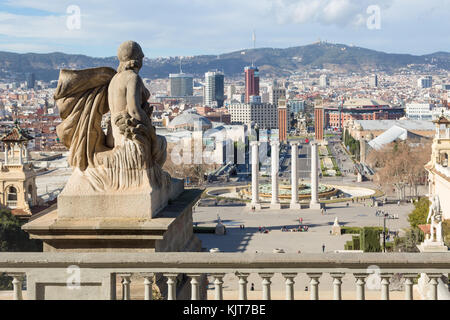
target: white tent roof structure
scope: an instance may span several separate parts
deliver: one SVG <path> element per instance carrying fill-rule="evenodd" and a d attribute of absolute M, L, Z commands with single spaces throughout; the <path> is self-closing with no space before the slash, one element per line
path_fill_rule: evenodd
<path fill-rule="evenodd" d="M 381 149 L 384 145 L 388 144 L 398 139 L 405 140 L 408 138 L 408 130 L 402 127 L 395 125 L 390 128 L 377 137 L 372 140 L 368 143 L 372 148 L 377 150 Z"/>

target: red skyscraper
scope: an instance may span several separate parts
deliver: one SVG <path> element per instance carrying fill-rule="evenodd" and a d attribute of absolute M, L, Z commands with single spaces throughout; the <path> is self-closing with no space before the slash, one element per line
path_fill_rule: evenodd
<path fill-rule="evenodd" d="M 245 67 L 245 103 L 249 103 L 250 101 L 250 96 L 259 96 L 259 71 L 257 67 L 252 66 L 250 67 Z"/>

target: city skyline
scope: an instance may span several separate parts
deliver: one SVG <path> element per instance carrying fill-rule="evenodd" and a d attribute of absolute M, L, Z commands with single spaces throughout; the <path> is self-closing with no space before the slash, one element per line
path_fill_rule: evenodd
<path fill-rule="evenodd" d="M 203 54 L 218 54 L 252 48 L 252 32 L 256 31 L 256 47 L 282 48 L 310 44 L 320 39 L 335 43 L 359 46 L 383 52 L 408 53 L 418 55 L 448 50 L 448 21 L 444 18 L 449 14 L 444 0 L 434 0 L 426 2 L 398 0 L 372 2 L 368 1 L 336 0 L 294 1 L 282 0 L 247 1 L 243 3 L 232 0 L 226 7 L 215 1 L 190 1 L 176 0 L 166 4 L 140 1 L 135 1 L 133 7 L 140 10 L 129 10 L 129 3 L 112 2 L 115 10 L 106 9 L 103 2 L 92 4 L 82 0 L 75 3 L 64 1 L 41 1 L 37 3 L 25 0 L 13 1 L 0 1 L 0 50 L 18 52 L 61 52 L 82 54 L 98 57 L 112 56 L 118 43 L 126 39 L 133 39 L 142 43 L 144 51 L 149 58 L 164 56 L 189 56 Z"/>

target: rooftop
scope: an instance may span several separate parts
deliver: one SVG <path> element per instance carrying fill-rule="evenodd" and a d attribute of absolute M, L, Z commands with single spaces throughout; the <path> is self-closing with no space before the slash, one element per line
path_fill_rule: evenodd
<path fill-rule="evenodd" d="M 424 120 L 354 120 L 354 125 L 360 125 L 362 130 L 369 130 L 367 131 L 375 130 L 384 131 L 389 129 L 394 126 L 397 126 L 406 129 L 410 131 L 435 131 L 435 126 L 432 121 Z"/>

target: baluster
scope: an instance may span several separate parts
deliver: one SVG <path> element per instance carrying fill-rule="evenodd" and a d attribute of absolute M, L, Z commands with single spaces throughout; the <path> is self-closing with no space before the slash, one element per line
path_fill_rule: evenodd
<path fill-rule="evenodd" d="M 404 274 L 403 276 L 405 279 L 405 300 L 413 300 L 413 289 L 414 279 L 418 278 L 417 277 L 417 274 Z"/>
<path fill-rule="evenodd" d="M 223 278 L 225 274 L 221 273 L 223 274 L 212 274 L 213 278 L 214 278 L 215 294 L 215 300 L 223 300 Z"/>
<path fill-rule="evenodd" d="M 239 300 L 247 300 L 247 283 L 248 283 L 247 279 L 249 275 L 249 273 L 241 273 L 237 275 L 239 278 Z"/>
<path fill-rule="evenodd" d="M 122 279 L 122 300 L 130 300 L 130 292 L 131 274 L 119 274 L 119 275 Z"/>
<path fill-rule="evenodd" d="M 341 288 L 342 283 L 342 279 L 345 275 L 345 273 L 342 273 L 338 272 L 336 273 L 332 273 L 330 274 L 333 279 L 333 299 L 336 300 L 342 300 L 342 286 Z"/>
<path fill-rule="evenodd" d="M 148 274 L 143 274 L 144 278 L 144 290 L 145 288 L 144 296 L 144 300 L 153 300 L 153 293 L 152 289 L 153 281 L 154 274 L 152 273 Z"/>
<path fill-rule="evenodd" d="M 319 279 L 322 274 L 323 273 L 307 273 L 308 277 L 310 277 L 310 300 L 319 300 Z"/>
<path fill-rule="evenodd" d="M 200 291 L 199 290 L 199 279 L 201 275 L 199 274 L 188 274 L 188 275 L 191 279 L 190 284 L 191 282 L 191 300 L 199 300 Z"/>
<path fill-rule="evenodd" d="M 295 282 L 294 279 L 297 275 L 297 273 L 284 273 L 281 275 L 283 275 L 285 279 L 286 291 L 286 300 L 294 300 L 294 286 Z"/>
<path fill-rule="evenodd" d="M 428 274 L 427 272 L 427 275 L 430 279 L 429 283 L 431 286 L 431 300 L 438 300 L 438 280 L 441 276 L 441 274 L 434 274 L 436 273 Z"/>
<path fill-rule="evenodd" d="M 22 289 L 22 285 L 24 278 L 24 274 L 20 273 L 9 273 L 7 275 L 13 278 L 12 283 L 13 284 L 14 300 L 23 300 Z"/>
<path fill-rule="evenodd" d="M 389 300 L 389 288 L 390 280 L 392 276 L 392 273 L 382 273 L 380 274 L 381 280 L 381 300 Z"/>
<path fill-rule="evenodd" d="M 263 280 L 262 283 L 262 295 L 263 293 L 262 299 L 265 300 L 270 300 L 271 298 L 271 278 L 273 275 L 273 273 L 261 273 L 259 274 Z"/>
<path fill-rule="evenodd" d="M 165 277 L 167 277 L 167 287 L 168 285 L 167 292 L 167 300 L 176 300 L 176 290 L 177 274 L 169 273 L 171 274 L 164 274 Z"/>
<path fill-rule="evenodd" d="M 366 273 L 355 273 L 354 276 L 356 279 L 356 295 L 357 300 L 365 300 L 365 289 L 366 277 L 369 275 Z"/>

